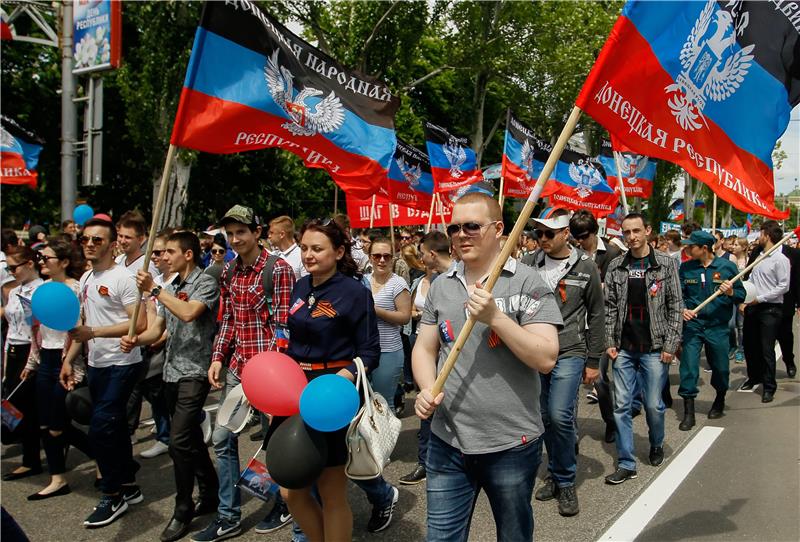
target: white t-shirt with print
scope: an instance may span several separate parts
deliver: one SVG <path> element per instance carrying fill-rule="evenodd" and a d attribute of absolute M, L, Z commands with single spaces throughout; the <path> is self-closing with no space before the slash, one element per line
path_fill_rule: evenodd
<path fill-rule="evenodd" d="M 125 307 L 139 302 L 140 297 L 134 277 L 124 265 L 115 265 L 111 268 L 103 272 L 89 271 L 83 275 L 80 281 L 80 296 L 85 326 L 96 327 L 115 325 L 129 319 Z M 131 365 L 141 361 L 140 348 L 135 348 L 129 353 L 122 352 L 119 338 L 96 338 L 88 342 L 89 353 L 88 358 L 89 366 L 100 368 L 116 365 Z"/>
<path fill-rule="evenodd" d="M 143 268 L 144 258 L 144 253 L 128 265 L 126 265 L 126 254 L 121 254 L 114 260 L 118 265 L 128 270 L 131 274 L 135 275 L 139 270 Z M 149 272 L 152 277 L 159 275 L 159 271 L 151 260 L 148 267 Z"/>
<path fill-rule="evenodd" d="M 41 348 L 46 349 L 60 350 L 64 348 L 66 342 L 67 332 L 56 330 L 48 327 L 42 324 L 39 331 L 41 339 Z M 80 285 L 78 281 L 76 281 L 66 285 L 75 293 L 76 297 L 80 295 Z"/>

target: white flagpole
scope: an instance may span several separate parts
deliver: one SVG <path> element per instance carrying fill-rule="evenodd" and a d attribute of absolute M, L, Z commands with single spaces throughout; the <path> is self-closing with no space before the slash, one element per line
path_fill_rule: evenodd
<path fill-rule="evenodd" d="M 617 175 L 620 191 L 621 202 L 623 207 L 623 210 L 626 215 L 629 213 L 629 209 L 626 196 L 624 187 L 623 178 L 621 174 L 621 164 L 619 152 L 615 151 L 612 151 L 615 161 L 617 171 Z"/>

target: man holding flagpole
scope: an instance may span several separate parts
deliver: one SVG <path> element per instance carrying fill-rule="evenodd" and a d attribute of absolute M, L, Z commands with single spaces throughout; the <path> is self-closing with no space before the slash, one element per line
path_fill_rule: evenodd
<path fill-rule="evenodd" d="M 558 355 L 558 329 L 563 322 L 552 293 L 535 271 L 508 258 L 494 288 L 495 295 L 482 288 L 501 250 L 502 216 L 498 202 L 490 196 L 476 192 L 465 195 L 456 202 L 448 232 L 460 261 L 430 285 L 412 357 L 413 372 L 420 389 L 415 405 L 416 414 L 424 420 L 433 416 L 427 461 L 427 541 L 451 541 L 468 539 L 473 505 L 479 490 L 484 489 L 493 509 L 499 540 L 532 540 L 534 524 L 531 502 L 535 477 L 541 458 L 541 437 L 544 431 L 539 405 L 540 373 L 550 373 Z M 438 372 L 447 358 L 457 335 L 465 325 L 469 315 L 477 321 L 441 393 L 434 397 L 431 392 Z"/>

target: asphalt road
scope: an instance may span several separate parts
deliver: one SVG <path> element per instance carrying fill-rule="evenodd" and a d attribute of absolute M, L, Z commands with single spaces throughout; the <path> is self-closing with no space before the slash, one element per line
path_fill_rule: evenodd
<path fill-rule="evenodd" d="M 729 393 L 727 415 L 712 425 L 725 427 L 721 435 L 640 535 L 639 540 L 799 540 L 800 483 L 798 479 L 800 383 L 787 379 L 782 362 L 778 362 L 779 389 L 774 404 L 762 405 L 757 394 Z M 596 405 L 589 405 L 581 390 L 579 414 L 580 450 L 578 465 L 578 491 L 581 513 L 573 518 L 559 517 L 555 501 L 543 503 L 534 500 L 536 539 L 544 541 L 596 541 L 698 432 L 709 423 L 705 415 L 715 395 L 709 384 L 710 374 L 701 372 L 701 392 L 697 402 L 698 426 L 688 433 L 677 429 L 683 407 L 677 395 L 677 365 L 669 373 L 676 405 L 666 413 L 665 463 L 657 468 L 647 465 L 648 444 L 644 415 L 634 419 L 636 453 L 640 461 L 638 478 L 617 486 L 604 485 L 603 477 L 615 468 L 615 445 L 603 443 L 604 426 Z M 174 487 L 171 462 L 167 454 L 154 459 L 138 459 L 143 464 L 138 479 L 146 499 L 109 527 L 89 531 L 81 525 L 100 497 L 93 486 L 94 466 L 77 450 L 67 458 L 72 495 L 31 503 L 24 498 L 47 485 L 46 474 L 18 481 L 2 483 L 2 503 L 33 541 L 155 540 L 172 514 Z M 363 493 L 353 485 L 350 489 L 356 540 L 417 541 L 425 539 L 425 483 L 415 486 L 400 486 L 400 501 L 391 527 L 379 535 L 365 532 L 370 509 Z M 393 484 L 415 466 L 417 418 L 406 413 L 397 449 L 384 475 Z M 287 541 L 292 537 L 289 528 L 267 535 L 256 534 L 252 528 L 267 513 L 269 505 L 244 495 L 242 540 Z M 481 497 L 476 507 L 469 540 L 495 540 L 494 525 L 486 497 Z M 19 446 L 2 447 L 2 472 L 7 472 L 19 464 Z M 149 426 L 138 429 L 135 455 L 153 444 Z M 258 446 L 243 435 L 240 444 L 242 465 L 255 452 Z M 744 379 L 744 365 L 732 364 L 731 389 L 735 389 Z M 195 519 L 193 530 L 203 528 L 210 517 Z M 411 396 L 407 397 L 407 413 L 411 412 Z"/>

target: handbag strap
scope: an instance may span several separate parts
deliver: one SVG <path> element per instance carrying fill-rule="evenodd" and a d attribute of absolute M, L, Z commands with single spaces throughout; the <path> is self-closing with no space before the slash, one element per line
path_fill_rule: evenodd
<path fill-rule="evenodd" d="M 373 416 L 371 400 L 372 394 L 373 394 L 371 386 L 367 377 L 365 367 L 360 357 L 357 357 L 353 360 L 357 367 L 357 372 L 356 387 L 357 391 L 360 389 L 363 394 L 367 416 L 371 418 Z"/>

